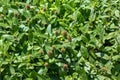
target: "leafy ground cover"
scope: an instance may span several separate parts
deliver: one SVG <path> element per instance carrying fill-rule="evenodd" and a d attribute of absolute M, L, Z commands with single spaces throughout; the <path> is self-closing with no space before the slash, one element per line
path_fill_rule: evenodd
<path fill-rule="evenodd" d="M 119 80 L 120 78 L 120 0 L 0 0 L 0 80 Z"/>

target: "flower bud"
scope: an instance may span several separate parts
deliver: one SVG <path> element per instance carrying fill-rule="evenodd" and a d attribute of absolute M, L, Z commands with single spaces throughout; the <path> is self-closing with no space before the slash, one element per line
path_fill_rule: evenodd
<path fill-rule="evenodd" d="M 68 41 L 71 42 L 72 42 L 72 37 L 70 36 L 68 36 Z"/>
<path fill-rule="evenodd" d="M 65 70 L 69 69 L 68 68 L 68 65 L 67 64 L 63 64 L 64 71 Z"/>
<path fill-rule="evenodd" d="M 53 13 L 56 15 L 60 14 L 59 13 L 59 11 L 57 10 Z"/>
<path fill-rule="evenodd" d="M 53 53 L 50 49 L 48 52 L 48 55 L 49 57 L 53 57 Z"/>
<path fill-rule="evenodd" d="M 14 12 L 14 17 L 18 17 L 19 15 L 17 11 Z"/>
<path fill-rule="evenodd" d="M 56 46 L 54 45 L 52 45 L 52 50 L 55 50 L 56 48 Z"/>
<path fill-rule="evenodd" d="M 30 21 L 29 17 L 27 20 L 26 18 L 26 23 Z"/>
<path fill-rule="evenodd" d="M 103 67 L 102 70 L 103 71 L 107 71 L 107 67 Z"/>
<path fill-rule="evenodd" d="M 26 7 L 27 10 L 30 10 L 30 4 L 27 4 Z"/>
<path fill-rule="evenodd" d="M 43 11 L 46 11 L 47 10 L 46 7 L 43 7 Z"/>
<path fill-rule="evenodd" d="M 39 52 L 40 54 L 44 54 L 44 52 L 41 48 Z"/>
<path fill-rule="evenodd" d="M 29 58 L 32 58 L 32 54 L 29 54 Z"/>
<path fill-rule="evenodd" d="M 58 36 L 60 33 L 60 31 L 58 30 L 55 31 L 56 36 Z"/>
<path fill-rule="evenodd" d="M 4 14 L 1 14 L 0 17 L 4 18 Z"/>
<path fill-rule="evenodd" d="M 65 48 L 63 48 L 65 47 L 61 48 L 61 52 L 64 53 L 65 52 Z"/>
<path fill-rule="evenodd" d="M 67 37 L 67 31 L 63 31 L 63 33 L 62 33 L 64 37 Z"/>
<path fill-rule="evenodd" d="M 45 67 L 48 67 L 49 64 L 46 62 L 44 64 Z"/>

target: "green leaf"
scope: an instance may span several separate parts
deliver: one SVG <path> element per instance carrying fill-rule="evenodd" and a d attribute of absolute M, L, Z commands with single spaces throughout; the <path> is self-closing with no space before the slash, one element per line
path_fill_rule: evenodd
<path fill-rule="evenodd" d="M 77 55 L 77 57 L 80 57 L 81 56 L 81 52 L 79 51 Z"/>
<path fill-rule="evenodd" d="M 0 7 L 0 12 L 4 11 L 3 10 L 3 7 Z"/>
<path fill-rule="evenodd" d="M 119 10 L 115 10 L 115 15 L 116 17 L 120 17 L 120 13 Z"/>
<path fill-rule="evenodd" d="M 110 80 L 110 78 L 108 78 L 102 75 L 97 75 L 97 79 L 103 80 L 108 79 L 106 80 Z"/>
<path fill-rule="evenodd" d="M 74 11 L 74 7 L 73 9 L 69 4 L 63 4 L 63 8 L 64 7 L 68 10 Z"/>
<path fill-rule="evenodd" d="M 0 46 L 3 45 L 3 42 L 4 41 L 0 40 Z"/>
<path fill-rule="evenodd" d="M 17 67 L 20 68 L 24 66 L 26 66 L 26 63 L 22 63 Z"/>
<path fill-rule="evenodd" d="M 25 80 L 33 80 L 33 78 L 25 78 Z"/>
<path fill-rule="evenodd" d="M 98 53 L 94 53 L 99 57 L 103 57 L 104 55 L 104 53 L 100 52 L 96 52 Z"/>
<path fill-rule="evenodd" d="M 13 66 L 11 64 L 10 68 L 10 72 L 11 74 L 15 74 L 15 70 Z"/>
<path fill-rule="evenodd" d="M 38 74 L 42 75 L 46 75 L 46 74 L 48 70 L 47 68 L 41 68 L 38 72 Z"/>
<path fill-rule="evenodd" d="M 49 24 L 47 28 L 47 33 L 51 34 L 51 24 Z"/>
<path fill-rule="evenodd" d="M 12 35 L 7 34 L 3 34 L 5 35 L 1 35 L 3 36 L 1 37 L 9 40 L 13 40 L 14 39 Z"/>
<path fill-rule="evenodd" d="M 89 54 L 88 53 L 87 48 L 82 45 L 81 46 L 81 50 L 80 48 L 81 56 L 82 56 L 86 58 L 87 58 Z"/>
<path fill-rule="evenodd" d="M 23 24 L 22 24 L 19 26 L 20 30 L 21 31 L 26 32 L 30 29 L 28 27 Z"/>
<path fill-rule="evenodd" d="M 113 60 L 118 61 L 120 58 L 120 56 L 118 55 L 116 55 L 112 57 Z"/>

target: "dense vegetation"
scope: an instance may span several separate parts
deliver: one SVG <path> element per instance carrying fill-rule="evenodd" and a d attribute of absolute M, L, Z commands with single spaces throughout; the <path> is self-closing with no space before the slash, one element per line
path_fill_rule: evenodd
<path fill-rule="evenodd" d="M 120 0 L 0 0 L 0 80 L 119 80 L 120 78 Z"/>

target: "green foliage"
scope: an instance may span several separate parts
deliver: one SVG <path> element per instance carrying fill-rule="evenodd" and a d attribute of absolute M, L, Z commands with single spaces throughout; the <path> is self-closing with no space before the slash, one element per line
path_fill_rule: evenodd
<path fill-rule="evenodd" d="M 120 0 L 0 0 L 0 80 L 58 80 L 116 80 L 120 79 Z"/>

